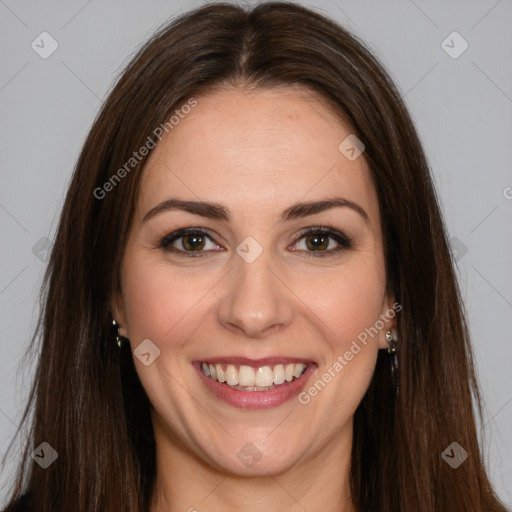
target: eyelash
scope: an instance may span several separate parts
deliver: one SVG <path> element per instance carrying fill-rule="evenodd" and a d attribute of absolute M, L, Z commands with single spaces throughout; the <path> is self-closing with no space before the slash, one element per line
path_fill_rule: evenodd
<path fill-rule="evenodd" d="M 308 235 L 319 234 L 326 236 L 335 240 L 339 245 L 334 249 L 327 251 L 306 251 L 305 256 L 309 258 L 320 258 L 334 256 L 343 251 L 352 248 L 352 239 L 343 233 L 329 228 L 321 227 L 309 228 L 301 233 L 296 243 Z M 160 240 L 159 248 L 172 252 L 180 256 L 187 257 L 206 257 L 207 251 L 186 251 L 179 249 L 170 246 L 173 242 L 189 234 L 198 234 L 203 235 L 215 243 L 211 236 L 204 230 L 200 228 L 184 228 L 167 235 Z"/>

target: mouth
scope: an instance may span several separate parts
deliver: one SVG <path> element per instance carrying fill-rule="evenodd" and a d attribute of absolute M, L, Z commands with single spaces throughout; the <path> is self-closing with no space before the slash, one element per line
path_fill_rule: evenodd
<path fill-rule="evenodd" d="M 233 389 L 250 392 L 257 391 L 268 391 L 287 382 L 291 382 L 301 377 L 306 371 L 308 363 L 300 363 L 278 364 L 272 366 L 268 365 L 257 367 L 245 365 L 238 365 L 223 363 L 212 364 L 214 363 L 201 362 L 201 368 L 204 375 L 220 383 L 224 383 Z"/>
<path fill-rule="evenodd" d="M 235 407 L 245 409 L 264 409 L 278 406 L 290 400 L 303 389 L 312 374 L 318 366 L 314 362 L 290 358 L 270 358 L 258 360 L 251 360 L 243 358 L 226 358 L 222 359 L 211 359 L 203 361 L 196 361 L 192 363 L 198 373 L 201 380 L 215 397 Z"/>

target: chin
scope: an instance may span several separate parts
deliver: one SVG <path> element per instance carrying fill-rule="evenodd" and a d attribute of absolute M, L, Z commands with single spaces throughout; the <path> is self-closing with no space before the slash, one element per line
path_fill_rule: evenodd
<path fill-rule="evenodd" d="M 223 472 L 242 477 L 268 477 L 269 473 L 273 475 L 278 475 L 286 472 L 292 468 L 298 461 L 297 454 L 299 450 L 288 443 L 284 448 L 282 443 L 267 443 L 267 446 L 263 447 L 255 441 L 255 442 L 248 441 L 244 444 L 226 448 L 225 446 L 220 448 L 219 452 L 211 454 L 211 458 L 219 470 Z"/>

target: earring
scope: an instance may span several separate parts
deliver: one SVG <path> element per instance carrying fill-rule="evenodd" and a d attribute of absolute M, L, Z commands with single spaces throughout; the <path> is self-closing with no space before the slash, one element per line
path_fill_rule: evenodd
<path fill-rule="evenodd" d="M 119 326 L 116 321 L 117 320 L 113 319 L 112 322 L 113 325 L 116 330 L 116 341 L 119 348 L 121 348 L 122 342 L 121 335 L 120 337 L 119 330 Z"/>
<path fill-rule="evenodd" d="M 399 392 L 398 367 L 398 360 L 397 356 L 398 346 L 396 339 L 395 340 L 393 336 L 393 332 L 388 330 L 385 334 L 385 338 L 388 345 L 388 352 L 391 357 L 391 378 L 397 396 Z"/>

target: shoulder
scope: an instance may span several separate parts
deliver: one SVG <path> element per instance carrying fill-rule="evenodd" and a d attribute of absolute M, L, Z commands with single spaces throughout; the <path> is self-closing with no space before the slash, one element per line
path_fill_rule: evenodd
<path fill-rule="evenodd" d="M 32 512 L 31 505 L 30 493 L 25 493 L 6 508 L 1 511 L 3 512 Z"/>

